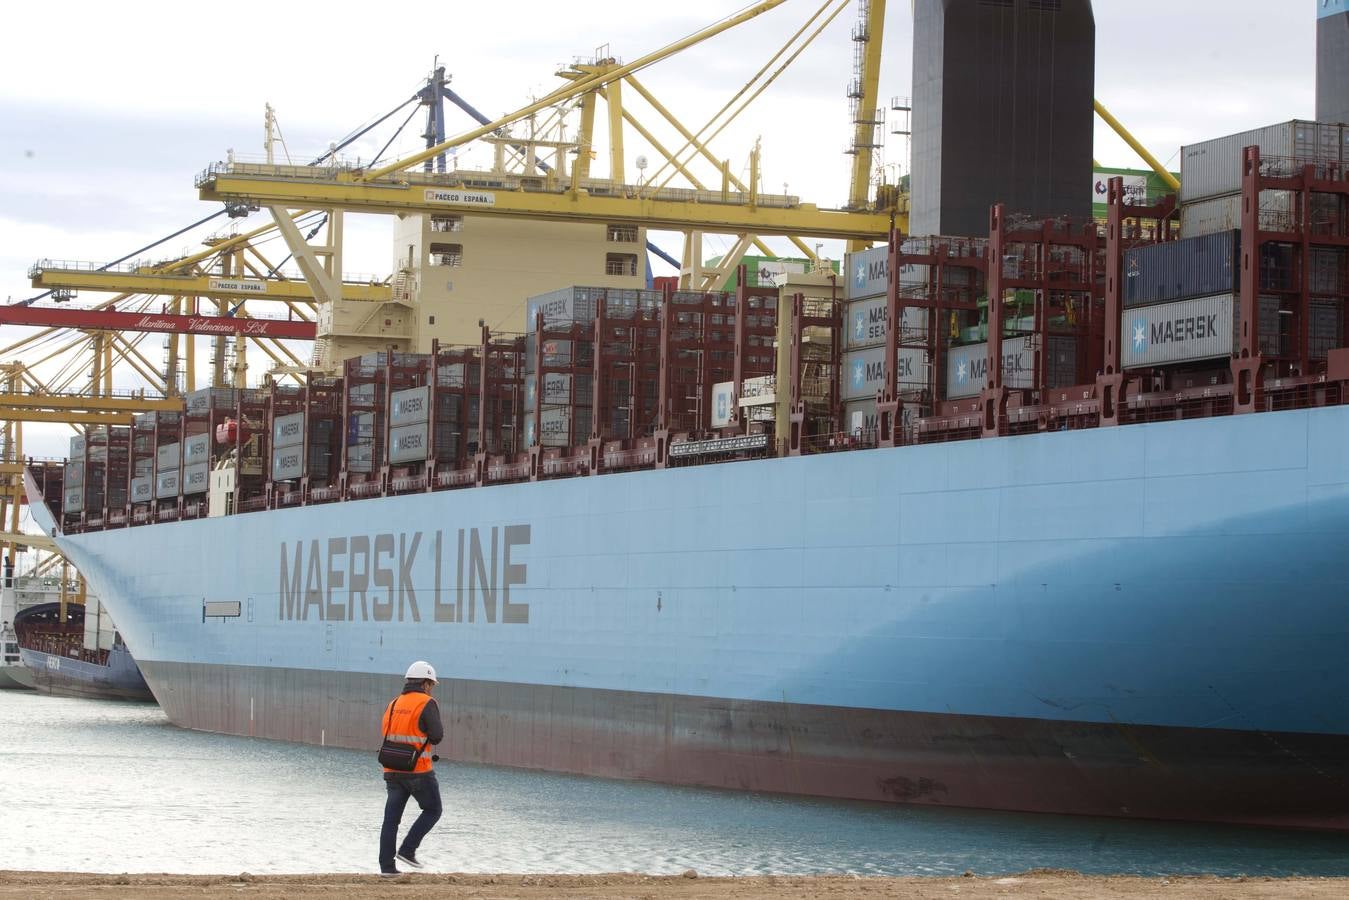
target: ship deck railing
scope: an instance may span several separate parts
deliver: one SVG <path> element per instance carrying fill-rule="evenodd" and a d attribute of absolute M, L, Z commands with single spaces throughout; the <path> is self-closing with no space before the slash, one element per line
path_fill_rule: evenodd
<path fill-rule="evenodd" d="M 858 429 L 811 436 L 802 439 L 803 453 L 831 453 L 879 447 L 879 430 L 874 429 Z"/>
<path fill-rule="evenodd" d="M 443 488 L 469 487 L 476 484 L 476 477 L 473 469 L 454 470 L 437 473 L 436 480 L 437 486 Z"/>
<path fill-rule="evenodd" d="M 426 474 L 410 475 L 390 478 L 390 493 L 402 494 L 427 490 L 429 480 Z"/>
<path fill-rule="evenodd" d="M 380 495 L 381 491 L 381 483 L 377 480 L 369 480 L 350 484 L 348 487 L 348 494 L 354 498 L 366 498 Z"/>

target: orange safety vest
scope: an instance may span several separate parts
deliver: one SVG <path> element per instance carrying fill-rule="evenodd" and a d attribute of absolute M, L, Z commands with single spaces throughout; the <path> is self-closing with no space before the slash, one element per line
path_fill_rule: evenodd
<path fill-rule="evenodd" d="M 383 717 L 382 731 L 386 733 L 387 739 L 409 744 L 419 748 L 426 745 L 417 760 L 412 774 L 428 772 L 432 770 L 432 749 L 428 741 L 428 737 L 419 725 L 420 716 L 425 706 L 433 700 L 430 695 L 420 691 L 413 691 L 408 693 L 401 694 L 390 703 Z M 398 771 L 385 767 L 384 772 L 393 772 Z"/>

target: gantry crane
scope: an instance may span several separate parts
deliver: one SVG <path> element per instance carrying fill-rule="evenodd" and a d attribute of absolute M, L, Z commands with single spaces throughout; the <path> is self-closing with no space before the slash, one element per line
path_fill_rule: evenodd
<path fill-rule="evenodd" d="M 33 288 L 53 290 L 202 297 L 212 299 L 247 300 L 251 301 L 314 302 L 313 292 L 304 281 L 255 272 L 234 276 L 202 272 L 189 273 L 165 271 L 163 266 L 132 265 L 119 268 L 80 262 L 68 262 L 42 259 L 32 265 L 29 274 Z M 342 280 L 341 299 L 353 302 L 388 302 L 391 298 L 391 286 L 385 282 Z"/>
<path fill-rule="evenodd" d="M 875 208 L 869 198 L 871 155 L 868 147 L 854 154 L 854 183 L 847 209 L 822 209 L 792 196 L 760 193 L 755 175 L 757 155 L 752 159 L 750 184 L 732 184 L 728 166 L 712 157 L 723 177 L 720 191 L 695 181 L 692 189 L 651 182 L 633 185 L 624 180 L 622 125 L 633 120 L 622 104 L 622 89 L 627 85 L 664 111 L 634 77 L 639 70 L 749 20 L 781 4 L 784 0 L 768 0 L 628 64 L 604 57 L 561 73 L 567 84 L 516 111 L 389 164 L 373 168 L 323 168 L 228 162 L 212 165 L 196 179 L 201 198 L 241 207 L 267 207 L 278 220 L 297 206 L 389 213 L 456 213 L 535 220 L 629 224 L 686 233 L 684 277 L 706 277 L 699 250 L 687 248 L 705 232 L 737 235 L 736 249 L 722 262 L 732 267 L 760 235 L 781 235 L 799 238 L 805 236 L 868 242 L 884 237 L 893 225 L 906 226 L 903 208 Z M 451 149 L 479 139 L 517 148 L 533 139 L 509 134 L 508 128 L 561 104 L 580 104 L 581 120 L 574 165 L 568 174 L 561 142 L 554 142 L 558 166 L 539 167 L 532 149 L 527 153 L 523 172 L 447 172 L 428 164 Z M 863 61 L 864 105 L 875 107 L 884 3 L 862 3 L 869 39 Z M 801 44 L 744 102 L 754 99 L 844 8 L 848 0 L 827 0 L 791 40 Z M 589 171 L 591 130 L 599 97 L 607 102 L 610 142 L 610 178 L 592 178 Z M 678 174 L 690 174 L 680 154 L 689 147 L 707 158 L 706 137 L 680 127 L 687 144 L 670 154 L 649 134 L 645 136 Z M 751 81 L 758 80 L 786 52 L 786 46 Z M 289 239 L 290 248 L 300 259 L 304 248 Z M 749 84 L 718 115 L 746 94 Z M 310 282 L 318 295 L 322 286 Z"/>
<path fill-rule="evenodd" d="M 35 305 L 29 302 L 0 306 L 0 324 L 23 324 L 99 331 L 111 336 L 128 330 L 170 334 L 163 387 L 168 394 L 176 393 L 179 344 L 176 335 L 206 335 L 216 337 L 213 384 L 238 383 L 245 366 L 246 341 L 259 347 L 279 366 L 293 372 L 307 365 L 278 340 L 315 340 L 315 296 L 305 280 L 287 277 L 258 248 L 256 239 L 278 229 L 273 223 L 242 234 L 208 241 L 208 249 L 183 258 L 162 263 L 87 264 L 40 261 L 29 270 L 33 286 L 56 296 L 58 303 L 69 300 L 77 289 L 119 294 L 111 301 L 92 308 Z M 341 278 L 336 290 L 344 301 L 377 305 L 394 303 L 393 288 L 386 280 Z M 247 307 L 265 301 L 282 302 L 288 311 L 285 319 L 252 316 Z M 195 342 L 189 338 L 185 344 L 186 390 L 195 389 Z M 131 297 L 170 297 L 158 310 Z M 226 366 L 226 340 L 233 338 L 234 366 Z M 202 314 L 197 310 L 202 300 L 215 305 L 215 315 Z M 311 214 L 308 210 L 300 210 L 288 224 Z M 327 220 L 320 217 L 314 232 Z"/>

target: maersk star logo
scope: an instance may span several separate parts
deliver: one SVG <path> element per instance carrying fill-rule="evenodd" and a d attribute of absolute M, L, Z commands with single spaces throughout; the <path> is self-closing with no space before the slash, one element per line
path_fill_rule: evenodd
<path fill-rule="evenodd" d="M 854 329 L 855 335 L 855 339 L 862 340 L 865 336 L 865 314 L 859 311 L 855 316 L 855 324 Z"/>
<path fill-rule="evenodd" d="M 856 286 L 860 288 L 864 286 L 866 281 L 867 270 L 865 264 L 859 264 L 856 271 Z"/>
<path fill-rule="evenodd" d="M 860 360 L 854 363 L 852 379 L 855 386 L 862 386 L 865 382 L 865 374 L 864 363 Z"/>
<path fill-rule="evenodd" d="M 967 382 L 969 374 L 968 366 L 968 362 L 962 360 L 958 365 L 956 374 L 957 382 L 962 384 Z"/>
<path fill-rule="evenodd" d="M 1135 351 L 1141 351 L 1145 348 L 1147 341 L 1145 323 L 1136 321 L 1133 325 L 1133 343 Z"/>

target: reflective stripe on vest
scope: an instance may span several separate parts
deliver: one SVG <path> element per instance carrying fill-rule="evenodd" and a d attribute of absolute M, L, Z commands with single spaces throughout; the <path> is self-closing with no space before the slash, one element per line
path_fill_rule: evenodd
<path fill-rule="evenodd" d="M 382 719 L 382 732 L 386 732 L 389 740 L 410 744 L 421 751 L 412 773 L 430 772 L 432 768 L 431 751 L 427 735 L 422 731 L 419 721 L 423 709 L 432 699 L 428 694 L 418 691 L 400 695 L 391 702 Z M 385 767 L 384 771 L 389 772 L 397 771 Z M 422 750 L 422 744 L 427 744 L 426 748 Z"/>

